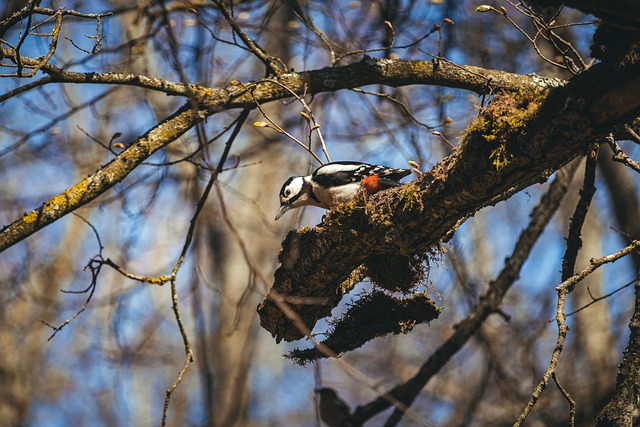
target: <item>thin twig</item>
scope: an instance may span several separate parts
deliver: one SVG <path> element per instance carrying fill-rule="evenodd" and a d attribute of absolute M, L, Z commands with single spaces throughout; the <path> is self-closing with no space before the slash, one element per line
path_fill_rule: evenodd
<path fill-rule="evenodd" d="M 319 163 L 323 165 L 324 163 L 314 151 L 310 145 L 308 146 L 287 131 L 279 125 L 268 115 L 250 89 L 247 85 L 240 83 L 250 95 L 254 101 L 258 110 L 259 110 L 262 115 L 269 123 L 259 122 L 255 122 L 254 125 L 258 127 L 268 127 L 287 137 L 303 148 Z M 284 88 L 295 96 L 299 101 L 301 98 L 287 87 L 276 80 L 267 80 Z M 323 140 L 323 144 L 322 146 L 326 156 L 329 157 Z"/>
<path fill-rule="evenodd" d="M 520 427 L 533 408 L 551 379 L 553 374 L 556 370 L 560 355 L 564 347 L 565 340 L 569 329 L 566 323 L 566 315 L 564 311 L 567 295 L 572 292 L 579 283 L 597 269 L 606 264 L 611 263 L 625 256 L 640 247 L 640 240 L 634 240 L 631 244 L 620 250 L 612 254 L 596 259 L 591 259 L 589 266 L 570 277 L 557 286 L 558 298 L 556 313 L 556 320 L 558 327 L 557 341 L 548 366 L 542 378 L 534 390 L 529 400 L 514 424 L 514 427 Z"/>
<path fill-rule="evenodd" d="M 322 150 L 328 162 L 331 162 L 323 136 L 319 125 L 315 118 L 313 112 L 304 99 L 308 87 L 305 83 L 305 90 L 302 96 L 299 95 L 289 87 L 275 79 L 265 79 L 264 81 L 272 83 L 279 86 L 288 92 L 302 105 L 305 111 L 303 115 L 309 124 L 309 140 L 308 151 L 312 152 L 311 141 L 312 143 L 312 135 L 315 130 L 320 140 Z M 319 161 L 322 165 L 323 161 Z M 263 112 L 262 108 L 260 111 Z"/>
<path fill-rule="evenodd" d="M 42 0 L 34 0 L 30 1 L 25 32 L 20 38 L 15 48 L 15 58 L 17 66 L 16 77 L 23 77 L 22 70 L 23 66 L 20 51 L 20 49 L 29 34 L 32 20 L 33 16 L 33 11 L 39 4 Z"/>
<path fill-rule="evenodd" d="M 60 30 L 62 25 L 63 19 L 62 11 L 61 10 L 55 15 L 56 21 L 55 25 L 50 34 L 43 34 L 43 36 L 51 36 L 52 39 L 49 45 L 49 49 L 46 55 L 38 60 L 38 65 L 29 67 L 32 70 L 25 74 L 22 72 L 22 63 L 19 59 L 18 64 L 17 77 L 23 77 L 27 78 L 32 77 L 52 58 L 56 50 Z M 16 47 L 15 51 L 16 53 L 16 59 L 20 58 L 19 50 L 21 42 Z"/>
<path fill-rule="evenodd" d="M 89 286 L 83 290 L 77 291 L 68 291 L 60 290 L 64 293 L 83 293 L 90 292 L 80 309 L 77 310 L 74 314 L 58 325 L 52 325 L 42 320 L 40 322 L 52 329 L 53 333 L 48 337 L 47 342 L 53 339 L 57 333 L 70 323 L 82 313 L 84 312 L 91 300 L 95 291 L 97 285 L 97 281 L 102 265 L 94 260 L 97 258 L 101 259 L 102 255 L 103 247 L 98 231 L 89 221 L 80 215 L 74 212 L 73 214 L 87 224 L 93 231 L 98 243 L 99 249 L 98 255 L 90 260 L 88 264 L 85 267 L 85 271 L 88 267 L 91 271 L 91 280 Z"/>
<path fill-rule="evenodd" d="M 630 158 L 625 154 L 621 148 L 616 142 L 613 135 L 609 135 L 606 139 L 607 143 L 611 148 L 614 154 L 612 160 L 623 164 L 629 167 L 640 174 L 640 162 L 635 161 Z M 629 127 L 628 131 L 631 130 Z"/>
<path fill-rule="evenodd" d="M 636 144 L 640 144 L 640 135 L 635 131 L 633 127 L 628 124 L 625 124 L 624 127 L 627 132 L 631 135 L 633 139 L 632 141 L 636 143 Z"/>
<path fill-rule="evenodd" d="M 575 425 L 576 407 L 576 403 L 571 396 L 563 386 L 560 382 L 558 377 L 557 372 L 553 372 L 552 377 L 557 387 L 561 393 L 567 401 L 569 405 L 569 426 L 574 427 Z"/>
<path fill-rule="evenodd" d="M 9 28 L 24 19 L 30 14 L 35 14 L 53 16 L 61 12 L 63 16 L 71 16 L 84 19 L 98 19 L 114 15 L 114 12 L 92 13 L 84 13 L 71 9 L 55 9 L 38 7 L 38 4 L 42 2 L 39 0 L 32 2 L 37 6 L 32 9 L 30 4 L 24 7 L 24 8 L 0 21 L 0 28 L 5 30 Z M 2 32 L 0 29 L 0 39 L 2 36 Z"/>
<path fill-rule="evenodd" d="M 118 86 L 105 91 L 81 104 L 75 106 L 64 113 L 55 117 L 44 125 L 30 131 L 17 141 L 8 146 L 0 151 L 0 158 L 4 156 L 28 142 L 31 137 L 42 133 L 57 123 L 62 121 L 92 105 L 112 94 L 120 88 Z"/>
<path fill-rule="evenodd" d="M 607 294 L 600 297 L 594 297 L 589 290 L 589 294 L 592 299 L 592 301 L 577 309 L 571 312 L 566 314 L 567 318 L 581 311 L 602 300 L 606 299 L 615 294 L 638 282 L 640 278 L 636 277 L 636 278 L 629 282 L 623 285 L 611 292 Z"/>
<path fill-rule="evenodd" d="M 101 261 L 101 263 L 110 267 L 128 279 L 143 283 L 154 285 L 161 286 L 170 281 L 171 279 L 171 275 L 149 276 L 138 275 L 130 273 L 125 270 L 116 263 L 109 258 L 105 260 Z"/>
<path fill-rule="evenodd" d="M 633 240 L 628 246 L 610 255 L 595 259 L 590 259 L 590 265 L 578 273 L 569 278 L 560 284 L 556 289 L 560 291 L 565 291 L 568 293 L 572 291 L 579 282 L 580 282 L 594 271 L 603 265 L 614 262 L 630 253 L 640 247 L 640 240 Z"/>
<path fill-rule="evenodd" d="M 316 27 L 312 19 L 309 15 L 305 15 L 302 10 L 300 6 L 298 1 L 292 0 L 287 0 L 288 5 L 290 6 L 295 16 L 311 31 L 318 36 L 325 45 L 329 51 L 330 57 L 330 64 L 333 66 L 336 62 L 336 54 L 332 44 L 326 35 Z"/>
<path fill-rule="evenodd" d="M 439 24 L 434 24 L 430 31 L 423 36 L 412 42 L 404 45 L 398 46 L 394 46 L 395 38 L 395 33 L 393 29 L 393 26 L 388 24 L 391 29 L 393 33 L 393 37 L 391 43 L 387 46 L 378 48 L 366 49 L 362 49 L 348 52 L 336 58 L 332 65 L 332 66 L 336 64 L 346 57 L 362 54 L 375 53 L 375 52 L 386 51 L 393 49 L 399 50 L 403 49 L 407 49 L 416 45 L 430 36 L 436 32 L 440 32 L 445 23 L 453 22 L 445 19 Z"/>
<path fill-rule="evenodd" d="M 208 183 L 202 195 L 197 204 L 196 210 L 190 221 L 190 226 L 180 255 L 171 273 L 171 286 L 172 306 L 185 349 L 185 361 L 183 366 L 178 375 L 174 384 L 166 390 L 166 395 L 163 407 L 161 426 L 165 427 L 167 419 L 168 411 L 172 394 L 180 383 L 184 374 L 193 360 L 193 353 L 187 332 L 182 320 L 179 309 L 179 303 L 176 286 L 176 280 L 177 274 L 184 261 L 191 244 L 198 218 L 203 208 L 211 189 L 216 181 L 218 176 L 221 172 L 227 159 L 232 145 L 240 131 L 249 114 L 250 109 L 244 109 L 240 115 L 237 124 L 227 142 L 216 168 L 212 173 Z"/>
<path fill-rule="evenodd" d="M 445 123 L 441 123 L 435 126 L 431 126 L 424 123 L 418 120 L 409 110 L 405 103 L 401 101 L 395 97 L 389 94 L 384 93 L 365 90 L 358 88 L 353 88 L 352 91 L 368 95 L 372 95 L 381 98 L 386 99 L 395 104 L 399 106 L 410 119 L 416 124 L 430 130 L 436 129 L 438 127 L 443 125 Z"/>
<path fill-rule="evenodd" d="M 530 42 L 537 55 L 545 61 L 559 68 L 567 70 L 573 74 L 577 74 L 588 68 L 588 66 L 573 45 L 567 41 L 554 31 L 553 23 L 563 8 L 559 8 L 555 15 L 547 22 L 537 13 L 527 5 L 521 2 L 517 3 L 510 0 L 506 0 L 516 11 L 530 19 L 536 30 L 534 37 L 530 35 L 511 18 L 503 6 L 499 10 L 491 6 L 488 9 L 501 15 Z M 549 42 L 555 51 L 559 53 L 564 60 L 564 64 L 556 61 L 543 54 L 538 44 L 538 36 Z M 568 24 L 564 26 L 578 25 L 582 23 Z"/>
<path fill-rule="evenodd" d="M 189 161 L 205 148 L 222 137 L 231 129 L 238 123 L 239 117 L 236 117 L 232 122 L 227 125 L 217 134 L 213 137 L 207 140 L 207 142 L 199 144 L 198 148 L 192 152 L 176 160 L 167 161 L 163 162 L 144 162 L 145 165 L 160 167 L 174 165 L 185 161 Z M 242 166 L 235 165 L 234 169 Z M 206 168 L 211 169 L 207 164 Z M 195 160 L 191 162 L 195 164 Z"/>
<path fill-rule="evenodd" d="M 178 323 L 180 331 L 184 341 L 186 354 L 184 363 L 176 378 L 175 382 L 167 389 L 163 406 L 161 425 L 163 427 L 166 425 L 166 419 L 172 395 L 175 390 L 181 382 L 184 375 L 191 363 L 194 361 L 193 356 L 193 350 L 192 350 L 182 322 L 178 307 L 178 300 L 175 285 L 175 279 L 171 281 L 172 307 Z"/>
<path fill-rule="evenodd" d="M 244 32 L 226 8 L 221 0 L 213 0 L 218 9 L 231 27 L 233 31 L 237 34 L 251 52 L 263 62 L 269 71 L 275 75 L 278 76 L 282 75 L 287 69 L 283 62 L 277 58 L 271 56 L 267 53 L 253 40 Z M 279 62 L 282 67 L 282 69 L 277 66 L 275 62 Z"/>

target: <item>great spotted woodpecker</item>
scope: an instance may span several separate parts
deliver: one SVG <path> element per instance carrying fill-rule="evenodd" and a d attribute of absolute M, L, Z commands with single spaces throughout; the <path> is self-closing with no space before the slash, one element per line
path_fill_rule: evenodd
<path fill-rule="evenodd" d="M 274 220 L 277 220 L 289 209 L 310 205 L 329 209 L 337 204 L 352 198 L 362 189 L 371 194 L 392 187 L 400 185 L 399 180 L 411 173 L 411 169 L 396 169 L 388 167 L 357 162 L 333 162 L 324 165 L 315 170 L 311 175 L 290 177 L 283 185 L 279 195 L 281 205 Z"/>

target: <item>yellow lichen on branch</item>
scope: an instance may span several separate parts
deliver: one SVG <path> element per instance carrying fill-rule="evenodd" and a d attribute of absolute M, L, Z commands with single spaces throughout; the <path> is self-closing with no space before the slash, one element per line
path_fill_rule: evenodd
<path fill-rule="evenodd" d="M 22 219 L 24 223 L 30 224 L 36 221 L 38 216 L 38 212 L 35 210 L 24 215 Z"/>
<path fill-rule="evenodd" d="M 52 211 L 65 210 L 70 206 L 75 206 L 82 200 L 86 193 L 90 183 L 90 179 L 86 178 L 78 183 L 44 203 L 41 207 L 28 213 L 23 216 L 22 221 L 27 224 L 31 224 L 37 221 L 41 217 Z"/>

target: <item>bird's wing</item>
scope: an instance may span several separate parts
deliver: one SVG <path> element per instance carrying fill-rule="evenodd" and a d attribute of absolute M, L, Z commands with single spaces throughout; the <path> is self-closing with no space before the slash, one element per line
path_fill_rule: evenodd
<path fill-rule="evenodd" d="M 359 181 L 368 174 L 363 173 L 365 170 L 374 168 L 374 166 L 362 163 L 352 162 L 333 162 L 322 166 L 313 173 L 313 180 L 323 187 L 334 187 Z"/>
<path fill-rule="evenodd" d="M 335 187 L 361 181 L 365 177 L 373 175 L 377 175 L 380 177 L 385 177 L 394 181 L 398 181 L 411 173 L 411 169 L 396 169 L 385 166 L 375 165 L 357 162 L 333 162 L 322 166 L 313 173 L 313 180 L 323 187 Z"/>
<path fill-rule="evenodd" d="M 373 171 L 377 174 L 382 177 L 387 177 L 395 181 L 398 181 L 404 177 L 412 173 L 412 169 L 401 169 L 385 168 L 381 171 Z"/>

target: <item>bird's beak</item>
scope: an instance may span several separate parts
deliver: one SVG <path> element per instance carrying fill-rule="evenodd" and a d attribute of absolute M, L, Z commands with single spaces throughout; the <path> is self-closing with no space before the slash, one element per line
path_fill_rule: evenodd
<path fill-rule="evenodd" d="M 283 215 L 286 211 L 290 209 L 291 205 L 289 204 L 282 204 L 279 209 L 275 217 L 275 219 L 276 221 L 283 216 Z"/>

